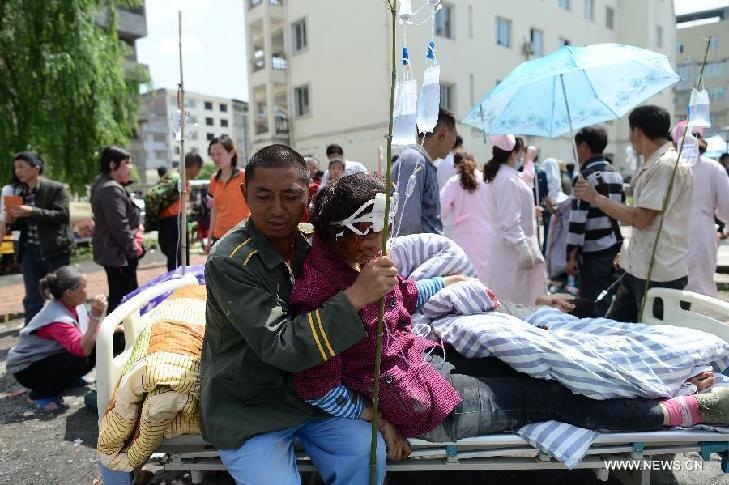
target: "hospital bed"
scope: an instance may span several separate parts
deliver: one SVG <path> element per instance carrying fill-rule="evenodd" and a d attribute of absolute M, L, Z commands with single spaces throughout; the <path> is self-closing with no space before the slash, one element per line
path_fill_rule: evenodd
<path fill-rule="evenodd" d="M 410 458 L 402 462 L 388 464 L 389 471 L 461 470 L 525 470 L 566 469 L 563 464 L 531 446 L 516 434 L 497 434 L 464 439 L 456 443 L 435 443 L 411 439 L 413 452 Z M 707 461 L 714 452 L 722 457 L 722 470 L 729 473 L 729 436 L 711 431 L 670 431 L 655 432 L 603 433 L 595 440 L 578 469 L 593 469 L 600 480 L 607 481 L 609 473 L 615 473 L 625 483 L 650 484 L 650 471 L 607 471 L 604 461 L 617 462 L 651 460 L 651 456 L 658 455 L 697 452 Z M 101 418 L 136 338 L 142 330 L 145 321 L 139 311 L 151 300 L 165 293 L 190 284 L 199 284 L 194 276 L 189 275 L 184 278 L 169 280 L 149 288 L 122 304 L 104 319 L 97 338 L 97 385 L 99 417 Z M 644 318 L 644 323 L 678 325 L 711 333 L 729 341 L 729 327 L 721 322 L 729 320 L 729 303 L 690 292 L 666 289 L 650 289 L 646 309 L 652 309 L 655 301 L 661 300 L 663 304 L 663 319 L 651 314 Z M 224 469 L 216 450 L 197 435 L 183 435 L 165 440 L 151 459 L 168 470 L 184 470 L 190 472 L 194 483 L 201 483 L 203 471 Z M 116 357 L 112 356 L 112 340 L 114 329 L 119 323 L 125 327 L 126 349 Z M 313 469 L 309 459 L 302 452 L 297 458 L 301 470 Z"/>

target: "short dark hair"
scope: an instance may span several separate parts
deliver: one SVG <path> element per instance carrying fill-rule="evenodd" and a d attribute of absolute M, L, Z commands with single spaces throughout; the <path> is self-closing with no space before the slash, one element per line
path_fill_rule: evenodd
<path fill-rule="evenodd" d="M 165 176 L 167 174 L 168 170 L 168 168 L 164 166 L 161 166 L 157 168 L 157 170 L 158 176 L 161 178 Z"/>
<path fill-rule="evenodd" d="M 456 139 L 456 141 L 453 148 L 455 149 L 462 146 L 464 141 L 462 136 L 459 134 L 457 134 Z"/>
<path fill-rule="evenodd" d="M 331 155 L 337 155 L 344 156 L 344 152 L 342 147 L 338 144 L 332 143 L 334 144 L 327 145 L 325 153 L 328 158 Z"/>
<path fill-rule="evenodd" d="M 33 167 L 39 167 L 39 175 L 43 174 L 44 168 L 45 163 L 36 152 L 30 151 L 23 151 L 15 154 L 14 160 L 21 160 L 27 163 Z M 13 176 L 16 181 L 18 179 Z"/>
<path fill-rule="evenodd" d="M 245 168 L 245 186 L 247 187 L 250 181 L 254 179 L 256 170 L 266 168 L 292 168 L 297 171 L 298 179 L 308 187 L 310 180 L 308 168 L 302 155 L 289 146 L 278 144 L 275 144 L 264 147 L 253 154 Z"/>
<path fill-rule="evenodd" d="M 236 151 L 235 155 L 232 157 L 232 161 L 231 163 L 233 167 L 237 166 L 238 158 L 236 148 L 232 138 L 228 135 L 223 134 L 219 137 L 212 138 L 208 146 L 208 155 L 210 155 L 211 147 L 215 144 L 221 144 L 227 152 L 231 152 Z"/>
<path fill-rule="evenodd" d="M 361 172 L 342 177 L 335 183 L 326 185 L 319 193 L 316 198 L 312 217 L 316 236 L 324 242 L 328 242 L 335 238 L 338 233 L 353 234 L 349 229 L 338 226 L 333 226 L 332 222 L 343 220 L 350 216 L 368 201 L 374 198 L 377 193 L 383 193 L 385 189 L 384 180 L 378 175 L 371 172 Z M 362 212 L 362 216 L 368 214 L 373 209 L 369 208 Z"/>
<path fill-rule="evenodd" d="M 185 168 L 189 168 L 196 167 L 200 168 L 203 164 L 203 159 L 198 153 L 194 152 L 188 152 L 185 156 Z"/>
<path fill-rule="evenodd" d="M 578 145 L 585 142 L 593 154 L 602 154 L 608 143 L 607 131 L 601 125 L 594 125 L 581 128 L 575 136 L 575 144 Z"/>
<path fill-rule="evenodd" d="M 345 162 L 341 159 L 334 159 L 330 161 L 328 167 L 330 169 L 335 165 L 341 165 L 343 169 L 346 168 Z"/>
<path fill-rule="evenodd" d="M 629 126 L 631 130 L 637 128 L 641 130 L 645 136 L 653 140 L 664 139 L 670 139 L 669 133 L 671 120 L 670 115 L 666 109 L 656 105 L 646 105 L 634 108 L 629 115 Z"/>
<path fill-rule="evenodd" d="M 100 172 L 108 174 L 112 171 L 110 164 L 115 163 L 117 168 L 125 160 L 129 160 L 131 157 L 130 153 L 126 150 L 117 146 L 112 145 L 103 147 L 100 158 Z"/>
<path fill-rule="evenodd" d="M 726 159 L 729 159 L 729 152 L 724 152 L 726 153 L 721 154 L 719 158 L 719 161 L 722 162 Z"/>
<path fill-rule="evenodd" d="M 433 135 L 438 128 L 446 127 L 450 130 L 455 131 L 456 129 L 456 123 L 455 116 L 452 112 L 441 106 L 439 107 L 439 111 L 436 125 L 430 133 L 426 133 L 424 136 L 426 138 Z M 423 134 L 418 127 L 418 131 L 423 138 Z"/>

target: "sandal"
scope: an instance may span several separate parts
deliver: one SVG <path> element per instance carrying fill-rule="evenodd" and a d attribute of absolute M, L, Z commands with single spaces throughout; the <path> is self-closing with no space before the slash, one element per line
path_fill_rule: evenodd
<path fill-rule="evenodd" d="M 32 399 L 31 401 L 36 410 L 41 413 L 52 413 L 61 410 L 63 407 L 63 405 L 60 397 L 51 397 L 47 398 Z"/>

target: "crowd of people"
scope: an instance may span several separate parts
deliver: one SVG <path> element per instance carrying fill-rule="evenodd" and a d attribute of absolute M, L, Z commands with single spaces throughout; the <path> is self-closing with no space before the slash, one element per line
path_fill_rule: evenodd
<path fill-rule="evenodd" d="M 378 484 L 384 480 L 386 455 L 398 461 L 409 454 L 408 436 L 447 442 L 479 434 L 514 430 L 531 422 L 555 419 L 586 427 L 617 430 L 655 430 L 680 424 L 725 423 L 729 414 L 729 394 L 708 398 L 699 395 L 668 399 L 610 399 L 596 402 L 559 384 L 508 372 L 493 359 L 470 359 L 454 351 L 433 355 L 434 343 L 411 333 L 410 315 L 445 287 L 468 280 L 465 275 L 445 275 L 414 281 L 398 276 L 393 260 L 380 254 L 380 231 L 371 209 L 377 196 L 389 190 L 381 177 L 346 157 L 337 143 L 326 147 L 326 170 L 315 157 L 304 157 L 288 146 L 274 145 L 258 150 L 243 167 L 231 138 L 224 135 L 211 140 L 207 151 L 216 168 L 205 197 L 211 212 L 206 275 L 208 302 L 200 381 L 201 428 L 204 438 L 218 448 L 222 461 L 238 483 L 296 483 L 294 440 L 301 442 L 326 483 L 365 483 L 369 472 L 372 368 L 378 301 L 386 296 L 385 324 L 389 340 L 383 351 L 383 371 L 390 379 L 381 396 Z M 420 135 L 417 144 L 403 148 L 391 167 L 397 207 L 390 220 L 393 236 L 430 233 L 448 236 L 466 251 L 481 282 L 502 300 L 524 308 L 546 303 L 585 317 L 604 316 L 616 321 L 637 322 L 646 287 L 685 288 L 713 296 L 718 235 L 715 221 L 729 222 L 729 154 L 719 162 L 700 156 L 692 167 L 675 163 L 678 156 L 667 110 L 652 105 L 635 108 L 629 115 L 630 142 L 644 161 L 627 187 L 605 152 L 608 132 L 601 126 L 582 127 L 574 136 L 578 166 L 561 166 L 553 157 L 540 161 L 540 151 L 515 133 L 490 136 L 491 158 L 481 166 L 457 134 L 455 115 L 442 108 L 432 132 Z M 108 296 L 96 296 L 87 312 L 86 276 L 70 264 L 69 192 L 62 184 L 42 177 L 45 164 L 34 152 L 17 153 L 12 184 L 3 188 L 2 227 L 20 231 L 19 257 L 24 271 L 26 324 L 8 357 L 7 369 L 29 392 L 37 408 L 46 413 L 60 408 L 62 390 L 78 385 L 95 363 L 94 341 L 102 318 L 138 287 L 136 271 L 145 251 L 139 212 L 126 187 L 131 183 L 131 153 L 118 146 L 101 149 L 98 175 L 91 185 L 90 199 L 95 222 L 92 259 L 107 272 Z M 157 192 L 164 204 L 155 218 L 168 271 L 180 265 L 179 174 L 166 173 L 159 184 L 178 190 L 177 198 Z M 550 299 L 548 280 L 575 278 L 578 295 L 574 305 Z M 202 157 L 192 153 L 185 156 L 185 178 L 194 179 L 202 165 Z M 105 483 L 131 483 L 129 476 L 104 470 Z M 299 231 L 299 222 L 313 223 L 313 241 Z M 117 330 L 114 349 L 123 349 L 123 331 Z M 403 405 L 404 399 L 418 401 L 415 407 Z M 616 295 L 603 296 L 613 286 Z"/>

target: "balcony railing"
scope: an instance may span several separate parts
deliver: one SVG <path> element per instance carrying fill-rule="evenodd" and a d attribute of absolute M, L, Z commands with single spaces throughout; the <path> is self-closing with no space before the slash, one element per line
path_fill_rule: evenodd
<path fill-rule="evenodd" d="M 286 57 L 281 54 L 273 54 L 271 59 L 271 63 L 272 69 L 277 70 L 288 70 L 288 63 Z"/>
<path fill-rule="evenodd" d="M 254 8 L 262 4 L 264 0 L 249 0 L 249 8 Z M 284 0 L 268 0 L 269 5 L 274 6 L 283 6 L 284 2 Z"/>

